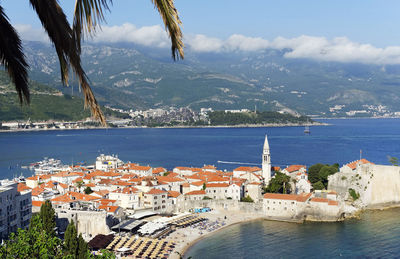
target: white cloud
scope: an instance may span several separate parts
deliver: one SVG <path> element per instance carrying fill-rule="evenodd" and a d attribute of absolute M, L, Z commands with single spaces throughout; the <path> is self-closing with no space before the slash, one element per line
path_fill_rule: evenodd
<path fill-rule="evenodd" d="M 187 43 L 192 50 L 198 52 L 218 52 L 241 51 L 255 51 L 259 50 L 264 49 L 268 46 L 268 41 L 261 38 L 252 38 L 237 34 L 230 36 L 227 40 L 223 40 L 216 38 L 209 37 L 199 34 L 188 38 Z"/>
<path fill-rule="evenodd" d="M 383 48 L 379 48 L 369 44 L 363 44 L 352 41 L 345 37 L 339 37 L 329 40 L 324 37 L 316 37 L 303 35 L 295 38 L 290 38 L 278 37 L 271 41 L 260 38 L 247 37 L 242 35 L 235 34 L 224 40 L 216 38 L 211 38 L 204 35 L 196 35 L 188 40 L 188 44 L 193 51 L 200 52 L 219 52 L 242 51 L 258 51 L 268 49 L 273 49 L 286 50 L 284 57 L 289 58 L 305 58 L 323 61 L 331 61 L 347 63 L 352 62 L 358 63 L 386 65 L 387 64 L 400 64 L 400 46 L 391 46 Z"/>
<path fill-rule="evenodd" d="M 400 64 L 400 46 L 390 46 L 383 48 L 379 48 L 369 44 L 363 44 L 352 41 L 345 37 L 338 37 L 330 40 L 324 37 L 316 37 L 304 35 L 293 38 L 278 37 L 270 41 L 262 38 L 250 37 L 238 34 L 234 34 L 226 39 L 221 39 L 200 34 L 184 38 L 184 42 L 188 48 L 195 52 L 240 52 L 259 51 L 267 49 L 285 49 L 284 57 L 289 58 L 305 58 L 323 61 L 350 62 L 381 65 L 392 64 Z M 126 23 L 120 26 L 103 26 L 90 41 L 101 42 L 130 42 L 151 47 L 170 47 L 170 40 L 164 29 L 159 25 L 139 27 L 129 23 Z M 14 25 L 24 41 L 25 40 L 49 42 L 48 38 L 45 32 L 42 28 L 38 29 L 34 28 L 30 25 Z"/>
<path fill-rule="evenodd" d="M 129 23 L 126 23 L 120 26 L 102 26 L 101 30 L 98 31 L 95 36 L 92 40 L 96 42 L 130 42 L 146 46 L 161 47 L 168 47 L 170 43 L 168 36 L 164 29 L 159 25 L 150 26 L 146 26 L 138 28 L 134 25 Z"/>
<path fill-rule="evenodd" d="M 199 34 L 193 37 L 189 37 L 188 42 L 188 44 L 193 51 L 198 52 L 219 52 L 223 50 L 224 43 L 222 40 L 215 38 L 208 37 L 204 35 Z"/>
<path fill-rule="evenodd" d="M 46 33 L 43 28 L 34 28 L 30 25 L 24 24 L 16 24 L 18 25 L 14 25 L 14 27 L 17 31 L 20 36 L 23 40 L 32 41 L 37 41 L 49 43 L 49 39 Z"/>
<path fill-rule="evenodd" d="M 329 40 L 323 37 L 313 37 L 304 35 L 299 37 L 290 39 L 279 37 L 272 42 L 271 43 L 270 48 L 281 49 L 290 49 L 283 55 L 287 58 L 309 58 L 323 61 L 350 62 L 373 64 L 400 64 L 400 46 L 391 46 L 384 48 L 379 48 L 375 47 L 370 44 L 362 44 L 350 41 L 348 38 L 343 37 L 339 37 Z"/>

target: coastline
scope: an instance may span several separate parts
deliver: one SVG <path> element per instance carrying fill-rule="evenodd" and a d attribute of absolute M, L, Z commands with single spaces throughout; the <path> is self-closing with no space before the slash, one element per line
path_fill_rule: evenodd
<path fill-rule="evenodd" d="M 233 215 L 232 211 L 228 211 L 212 210 L 214 211 L 199 214 L 199 216 L 205 217 L 209 219 L 210 221 L 218 219 L 223 219 L 226 215 L 227 219 L 225 221 L 226 225 L 225 225 L 207 233 L 199 234 L 199 231 L 196 229 L 191 229 L 189 230 L 185 228 L 176 230 L 170 238 L 173 241 L 178 240 L 175 248 L 171 254 L 170 259 L 178 259 L 180 258 L 179 254 L 184 256 L 188 249 L 203 239 L 212 235 L 228 227 L 238 224 L 264 219 L 264 216 L 259 214 L 253 214 L 253 215 L 241 212 L 235 212 Z"/>
<path fill-rule="evenodd" d="M 250 124 L 228 125 L 223 125 L 191 126 L 185 125 L 152 127 L 144 126 L 137 126 L 115 127 L 104 127 L 100 126 L 94 127 L 70 128 L 66 128 L 60 129 L 62 128 L 38 129 L 34 128 L 28 129 L 20 129 L 0 130 L 0 133 L 5 132 L 28 132 L 53 131 L 76 130 L 85 130 L 100 129 L 98 130 L 104 129 L 108 130 L 109 129 L 180 129 L 203 128 L 257 128 L 280 127 L 294 127 L 317 126 L 328 126 L 332 124 L 317 122 L 315 123 L 280 123 L 258 124 Z"/>
<path fill-rule="evenodd" d="M 175 259 L 180 259 L 179 254 L 184 258 L 188 250 L 197 243 L 206 238 L 214 234 L 231 226 L 250 222 L 260 220 L 277 221 L 295 223 L 300 224 L 304 222 L 300 221 L 286 220 L 283 219 L 281 220 L 277 218 L 269 218 L 259 214 L 251 215 L 240 212 L 234 214 L 228 211 L 217 211 L 222 217 L 227 216 L 234 219 L 226 223 L 226 225 L 208 233 L 201 235 L 188 235 L 183 244 L 178 244 L 172 253 L 170 258 Z M 341 222 L 352 219 L 360 219 L 362 214 L 366 211 L 380 211 L 392 209 L 400 207 L 400 203 L 387 203 L 367 207 L 359 210 L 351 216 L 339 221 L 310 220 L 306 221 L 312 223 L 317 222 L 332 223 L 337 222 Z M 202 216 L 206 216 L 206 214 L 199 214 Z M 212 217 L 208 217 L 206 218 L 212 219 Z M 180 236 L 179 232 L 176 236 Z M 179 229 L 181 230 L 185 231 L 185 229 Z"/>

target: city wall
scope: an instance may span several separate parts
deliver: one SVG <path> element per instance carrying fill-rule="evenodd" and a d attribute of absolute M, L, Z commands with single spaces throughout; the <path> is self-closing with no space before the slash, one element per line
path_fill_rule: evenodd
<path fill-rule="evenodd" d="M 98 234 L 106 234 L 111 231 L 108 225 L 112 224 L 110 217 L 107 217 L 107 213 L 103 211 L 87 211 L 69 210 L 67 211 L 56 211 L 58 217 L 57 220 L 57 227 L 63 232 L 66 230 L 67 226 L 71 220 L 74 220 L 79 235 L 80 232 L 85 240 L 92 238 Z"/>
<path fill-rule="evenodd" d="M 377 165 L 369 164 L 365 164 L 357 167 L 357 169 L 353 172 L 339 172 L 328 177 L 329 181 L 328 189 L 333 190 L 337 192 L 341 200 L 352 201 L 349 192 L 350 187 L 351 188 L 361 195 L 354 203 L 357 207 L 366 208 L 383 207 L 395 205 L 400 205 L 400 167 L 396 166 Z"/>

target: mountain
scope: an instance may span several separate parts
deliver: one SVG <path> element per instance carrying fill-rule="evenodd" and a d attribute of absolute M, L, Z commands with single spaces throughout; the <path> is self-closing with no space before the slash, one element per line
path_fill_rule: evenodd
<path fill-rule="evenodd" d="M 84 107 L 82 98 L 65 94 L 54 88 L 38 83 L 34 81 L 30 81 L 30 86 L 31 102 L 29 106 L 24 105 L 20 105 L 15 88 L 10 82 L 8 75 L 4 71 L 0 71 L 0 121 L 28 120 L 35 121 L 46 121 L 50 120 L 65 121 L 72 121 L 81 120 L 90 117 L 90 112 L 87 110 L 83 110 Z M 122 115 L 117 112 L 111 111 L 103 107 L 102 110 L 107 116 L 121 117 Z"/>
<path fill-rule="evenodd" d="M 249 109 L 283 111 L 287 112 L 330 117 L 341 116 L 371 116 L 392 115 L 400 110 L 400 65 L 385 66 L 316 61 L 303 59 L 291 59 L 283 57 L 288 50 L 267 50 L 260 52 L 205 53 L 196 53 L 186 50 L 184 61 L 172 62 L 168 50 L 144 48 L 130 44 L 84 44 L 82 51 L 82 62 L 97 98 L 101 104 L 126 109 L 139 109 L 187 106 L 191 108 L 211 107 L 216 110 L 245 108 Z M 25 42 L 24 47 L 31 69 L 30 73 L 31 79 L 47 84 L 65 93 L 72 95 L 79 95 L 79 89 L 74 82 L 70 88 L 61 86 L 58 60 L 54 50 L 50 45 L 34 42 Z"/>

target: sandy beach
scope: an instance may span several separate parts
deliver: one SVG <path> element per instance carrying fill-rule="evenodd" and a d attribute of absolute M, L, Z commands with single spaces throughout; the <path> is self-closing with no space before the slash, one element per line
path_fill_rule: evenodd
<path fill-rule="evenodd" d="M 205 213 L 200 213 L 198 216 L 208 218 L 208 223 L 217 222 L 225 224 L 211 231 L 203 231 L 198 228 L 191 227 L 178 229 L 169 236 L 168 240 L 176 243 L 175 249 L 172 252 L 169 258 L 174 259 L 180 259 L 178 252 L 183 256 L 189 247 L 193 245 L 197 242 L 204 238 L 217 232 L 229 226 L 250 221 L 261 219 L 264 217 L 258 214 L 253 214 L 238 212 L 215 210 Z"/>

